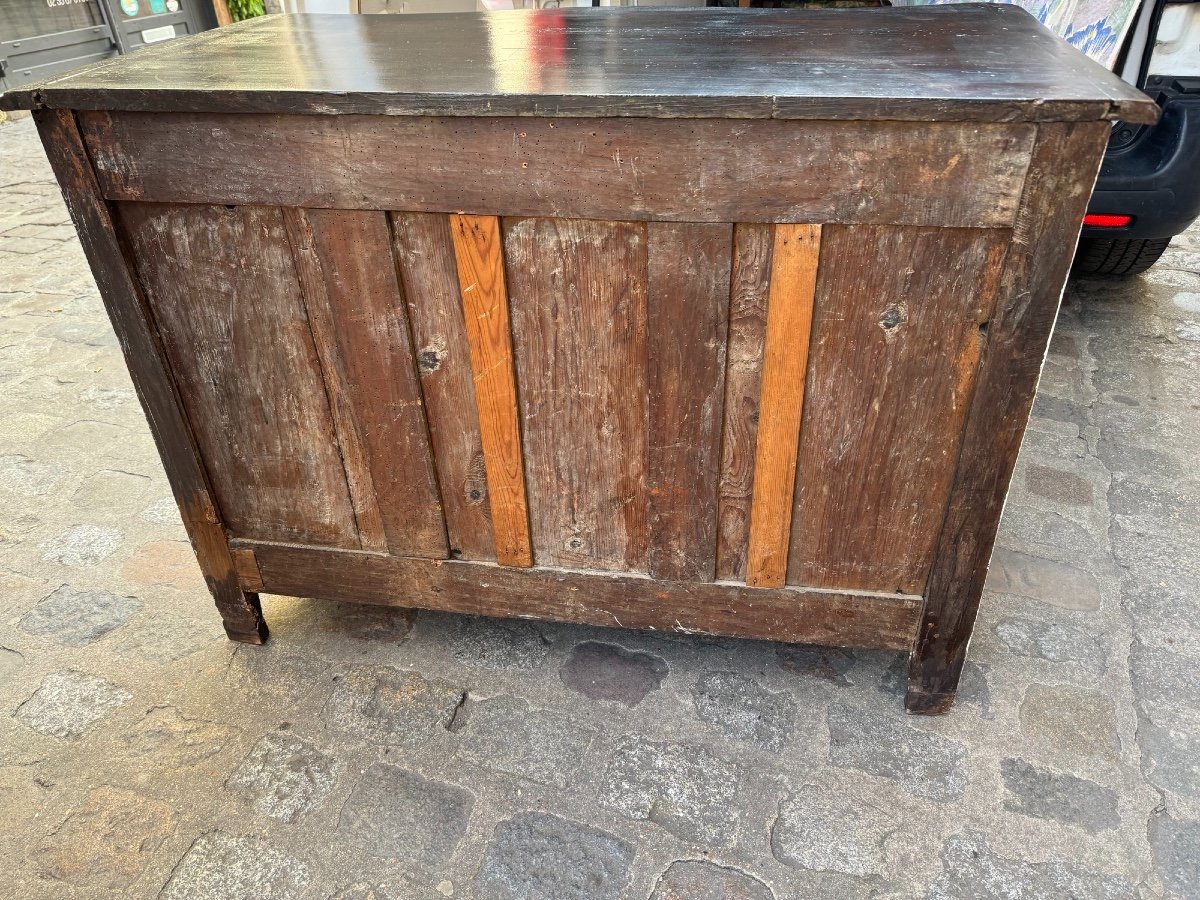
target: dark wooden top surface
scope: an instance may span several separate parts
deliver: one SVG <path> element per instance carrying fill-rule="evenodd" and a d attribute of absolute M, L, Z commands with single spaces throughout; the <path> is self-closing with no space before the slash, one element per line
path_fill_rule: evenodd
<path fill-rule="evenodd" d="M 971 5 L 833 10 L 647 9 L 619 8 L 392 16 L 316 15 L 270 16 L 172 41 L 9 92 L 0 99 L 0 106 L 159 111 L 353 113 L 381 114 L 812 118 L 1012 121 L 1117 118 L 1153 122 L 1158 109 L 1149 99 L 1051 34 L 1024 11 L 1010 5 Z"/>

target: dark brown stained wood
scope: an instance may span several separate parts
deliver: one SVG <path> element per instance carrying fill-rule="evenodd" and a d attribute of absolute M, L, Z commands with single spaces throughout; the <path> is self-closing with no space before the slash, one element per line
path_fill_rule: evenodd
<path fill-rule="evenodd" d="M 81 115 L 102 187 L 110 199 L 197 203 L 260 203 L 312 208 L 369 208 L 496 215 L 709 222 L 831 222 L 963 226 L 1010 226 L 1035 129 L 1029 125 L 906 124 L 888 121 L 854 123 L 719 120 L 323 117 L 114 113 L 94 112 Z M 398 165 L 396 160 L 422 160 L 422 165 Z"/>
<path fill-rule="evenodd" d="M 213 485 L 222 517 L 234 536 L 297 541 L 340 547 L 358 547 L 359 540 L 345 474 L 334 433 L 320 368 L 301 297 L 281 210 L 267 207 L 169 207 L 156 204 L 120 204 L 117 211 L 169 359 Z"/>
<path fill-rule="evenodd" d="M 558 219 L 506 219 L 504 225 L 505 258 L 511 301 L 535 556 L 538 564 L 590 569 L 647 571 L 646 487 L 648 391 L 646 364 L 646 229 L 640 224 Z"/>
<path fill-rule="evenodd" d="M 1000 295 L 984 341 L 977 386 L 966 416 L 959 458 L 926 589 L 926 605 L 910 668 L 907 707 L 911 712 L 941 713 L 952 704 L 972 630 L 1003 505 L 1029 414 L 1040 371 L 1092 187 L 1109 130 L 1101 124 L 1048 126 L 1041 128 L 1001 284 Z"/>
<path fill-rule="evenodd" d="M 443 505 L 451 556 L 472 560 L 495 560 L 495 546 L 474 386 L 449 220 L 445 215 L 417 213 L 391 213 L 395 254 L 408 310 Z"/>
<path fill-rule="evenodd" d="M 451 231 L 455 252 L 465 326 L 470 353 L 484 461 L 490 492 L 490 502 L 497 561 L 505 565 L 532 566 L 533 557 L 514 366 L 513 347 L 501 234 L 497 218 L 458 215 L 451 217 Z"/>
<path fill-rule="evenodd" d="M 982 338 L 980 333 L 991 313 L 1010 233 L 1005 231 L 830 226 L 825 230 L 810 353 L 809 376 L 799 455 L 788 583 L 922 594 L 958 455 L 960 435 L 974 387 Z"/>
<path fill-rule="evenodd" d="M 229 638 L 245 643 L 263 643 L 268 635 L 256 594 L 241 589 L 224 528 L 213 501 L 211 488 L 191 427 L 186 419 L 163 349 L 123 246 L 119 243 L 110 209 L 101 198 L 75 119 L 69 112 L 34 111 L 34 119 L 117 336 L 206 583 L 215 600 Z"/>
<path fill-rule="evenodd" d="M 802 414 L 805 400 L 807 362 L 822 230 L 820 225 L 778 225 L 774 227 L 758 426 L 755 451 L 754 478 L 746 569 L 746 584 L 759 587 L 780 587 L 785 583 L 789 535 L 792 527 L 792 501 Z"/>
<path fill-rule="evenodd" d="M 717 578 L 727 580 L 744 580 L 754 474 L 754 460 L 758 423 L 773 227 L 763 224 L 740 223 L 735 226 L 731 281 L 721 467 L 718 504 L 719 508 L 717 559 Z"/>
<path fill-rule="evenodd" d="M 246 591 L 257 593 L 263 591 L 263 583 L 254 552 L 250 549 L 239 548 L 232 550 L 233 561 L 239 582 Z"/>
<path fill-rule="evenodd" d="M 634 575 L 535 568 L 513 568 L 478 562 L 414 559 L 364 552 L 238 541 L 237 547 L 253 550 L 267 593 L 317 597 L 337 601 L 434 609 L 475 615 L 535 617 L 593 625 L 689 634 L 717 634 L 791 642 L 893 649 L 911 648 L 920 606 L 920 597 L 870 592 L 836 592 L 794 588 L 756 589 L 730 583 L 667 582 Z"/>
<path fill-rule="evenodd" d="M 1017 121 L 1114 118 L 1152 122 L 1158 110 L 1149 99 L 1073 49 L 1017 8 L 970 6 L 818 10 L 748 10 L 560 9 L 511 13 L 355 18 L 319 15 L 265 17 L 170 42 L 9 92 L 0 103 L 11 108 L 41 105 L 76 108 L 258 112 L 568 116 L 752 117 L 862 120 L 870 118 Z"/>
<path fill-rule="evenodd" d="M 670 581 L 713 581 L 716 575 L 717 503 L 733 226 L 662 223 L 648 224 L 648 297 L 647 334 L 649 400 L 647 482 L 648 486 L 649 574 Z"/>
<path fill-rule="evenodd" d="M 286 210 L 285 216 L 311 325 L 330 400 L 364 549 L 385 549 L 400 555 L 444 558 L 448 553 L 447 539 L 405 304 L 401 295 L 391 254 L 391 236 L 385 212 L 334 210 Z"/>

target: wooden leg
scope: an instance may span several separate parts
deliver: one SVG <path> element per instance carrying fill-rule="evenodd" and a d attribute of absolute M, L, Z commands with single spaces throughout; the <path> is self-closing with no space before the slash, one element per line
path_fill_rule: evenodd
<path fill-rule="evenodd" d="M 224 628 L 229 639 L 241 643 L 263 645 L 270 635 L 261 611 L 261 605 L 258 594 L 242 591 L 238 589 L 239 599 L 233 602 L 222 602 L 221 598 L 217 598 L 217 605 L 222 617 Z"/>
<path fill-rule="evenodd" d="M 923 633 L 910 657 L 908 685 L 905 702 L 907 711 L 914 714 L 935 715 L 949 711 L 953 705 L 966 656 L 966 640 L 956 645 L 947 645 L 937 641 L 937 635 L 931 631 L 928 637 Z M 924 620 L 922 629 L 936 629 L 936 625 Z"/>

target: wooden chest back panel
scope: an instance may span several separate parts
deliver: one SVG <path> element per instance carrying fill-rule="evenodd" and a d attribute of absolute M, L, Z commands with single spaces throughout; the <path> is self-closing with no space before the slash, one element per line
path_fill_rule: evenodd
<path fill-rule="evenodd" d="M 674 582 L 727 582 L 921 594 L 928 575 L 1010 230 L 826 224 L 810 228 L 761 224 L 470 216 L 348 209 L 117 202 L 116 206 L 212 477 L 222 515 L 235 537 L 404 555 L 642 574 Z M 765 384 L 763 359 L 776 353 L 785 382 Z M 793 235 L 808 243 L 781 256 L 776 243 Z M 487 472 L 506 474 L 503 495 L 493 495 Z M 452 220 L 479 232 L 456 243 Z M 761 544 L 747 570 L 756 520 Z M 482 296 L 500 290 L 500 307 Z"/>
<path fill-rule="evenodd" d="M 804 222 L 999 227 L 1012 225 L 1036 126 L 970 123 L 843 122 L 718 119 L 579 119 L 115 113 L 79 112 L 102 191 L 109 199 L 194 203 L 228 203 L 623 220 Z"/>

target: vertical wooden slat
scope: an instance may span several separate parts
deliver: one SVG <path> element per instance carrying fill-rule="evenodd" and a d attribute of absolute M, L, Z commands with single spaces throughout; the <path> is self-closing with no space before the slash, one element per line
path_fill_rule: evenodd
<path fill-rule="evenodd" d="M 145 203 L 121 203 L 118 212 L 185 405 L 209 470 L 222 514 L 235 536 L 341 547 L 360 547 L 358 530 L 321 373 L 280 208 L 269 207 L 171 206 Z"/>
<path fill-rule="evenodd" d="M 490 216 L 454 215 L 450 218 L 467 336 L 471 359 L 484 460 L 490 493 L 497 562 L 505 565 L 532 566 L 533 558 L 524 474 L 509 308 L 505 282 L 503 251 L 498 218 Z"/>
<path fill-rule="evenodd" d="M 745 580 L 746 562 L 754 473 L 755 442 L 757 436 L 771 255 L 772 225 L 740 223 L 735 226 L 731 281 L 721 469 L 718 505 L 717 579 Z"/>
<path fill-rule="evenodd" d="M 776 224 L 773 242 L 766 332 L 746 580 L 750 586 L 777 587 L 785 584 L 792 516 L 792 506 L 807 369 L 809 342 L 821 237 L 821 225 Z"/>
<path fill-rule="evenodd" d="M 952 229 L 826 225 L 822 239 L 822 259 L 809 354 L 809 370 L 799 456 L 788 582 L 804 586 L 923 593 L 957 457 L 963 424 L 974 387 L 982 339 L 980 329 L 995 301 L 999 273 L 1011 238 L 1005 229 Z"/>
<path fill-rule="evenodd" d="M 402 555 L 443 558 L 448 554 L 445 526 L 406 313 L 391 258 L 391 238 L 385 212 L 312 209 L 285 211 L 293 253 L 303 286 L 310 321 L 337 429 L 363 547 Z"/>
<path fill-rule="evenodd" d="M 449 218 L 443 214 L 392 212 L 391 216 L 395 255 L 408 311 L 444 512 L 451 557 L 470 560 L 495 560 L 496 553 L 478 414 Z"/>
<path fill-rule="evenodd" d="M 505 255 L 512 309 L 535 556 L 539 564 L 617 571 L 647 572 L 646 474 L 648 405 L 646 326 L 646 228 L 643 224 L 572 219 L 505 219 L 504 226 Z"/>
<path fill-rule="evenodd" d="M 648 565 L 651 576 L 674 581 L 713 581 L 716 572 L 717 500 L 733 228 L 729 225 L 653 222 L 648 225 L 648 303 L 647 326 L 649 403 L 648 442 Z"/>

